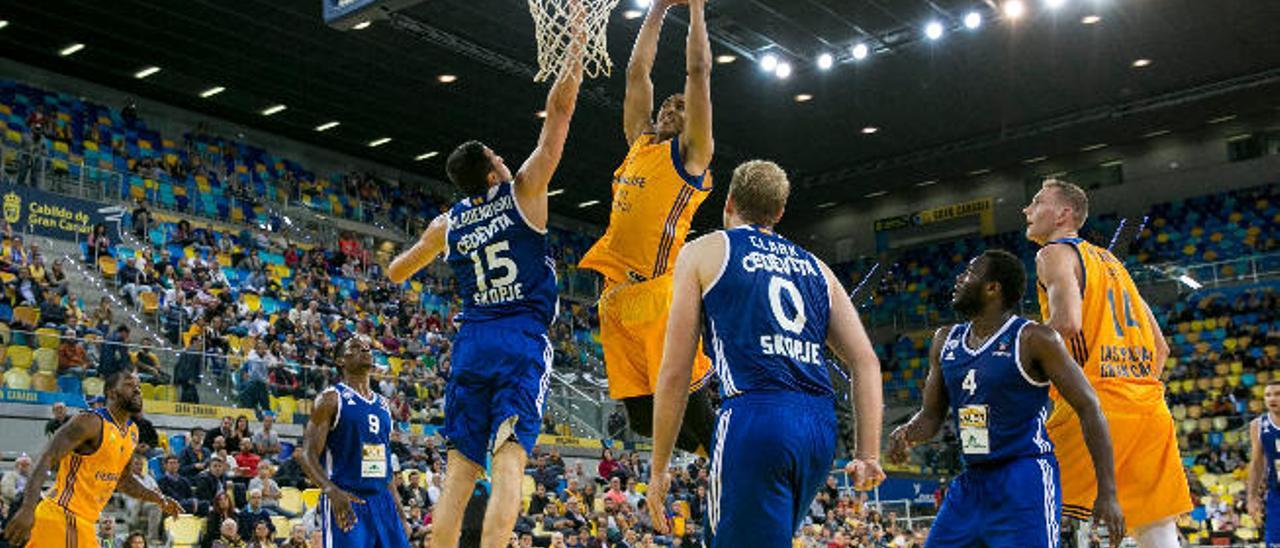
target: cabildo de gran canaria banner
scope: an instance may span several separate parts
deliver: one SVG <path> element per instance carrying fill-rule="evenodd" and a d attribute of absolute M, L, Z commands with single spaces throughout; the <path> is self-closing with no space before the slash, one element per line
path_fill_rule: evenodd
<path fill-rule="evenodd" d="M 983 234 L 988 233 L 988 224 L 992 224 L 993 198 L 982 198 L 961 203 L 951 204 L 901 215 L 876 220 L 873 229 L 877 232 L 890 231 L 908 227 L 931 224 L 974 215 L 980 216 L 983 227 Z"/>
<path fill-rule="evenodd" d="M 3 201 L 3 219 L 12 226 L 15 232 L 22 231 L 65 240 L 74 240 L 78 235 L 82 238 L 88 235 L 96 224 L 105 221 L 107 205 L 86 200 L 55 194 L 24 185 L 2 184 L 0 188 L 0 197 Z"/>

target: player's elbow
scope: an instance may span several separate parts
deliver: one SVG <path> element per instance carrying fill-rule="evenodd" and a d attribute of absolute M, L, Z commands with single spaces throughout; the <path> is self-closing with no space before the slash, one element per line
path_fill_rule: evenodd
<path fill-rule="evenodd" d="M 709 79 L 712 68 L 712 64 L 709 57 L 691 55 L 686 64 L 686 68 L 687 76 L 691 78 Z"/>
<path fill-rule="evenodd" d="M 1082 321 L 1077 317 L 1070 317 L 1067 315 L 1062 315 L 1062 317 L 1056 317 L 1051 319 L 1047 324 L 1065 338 L 1075 337 L 1082 329 Z"/>

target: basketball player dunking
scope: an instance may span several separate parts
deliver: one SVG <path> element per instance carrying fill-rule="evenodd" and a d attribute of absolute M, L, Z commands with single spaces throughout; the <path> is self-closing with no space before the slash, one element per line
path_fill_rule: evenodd
<path fill-rule="evenodd" d="M 950 409 L 959 437 L 965 470 L 951 483 L 925 544 L 929 548 L 981 546 L 1008 548 L 1057 547 L 1062 509 L 1057 464 L 1045 430 L 1051 384 L 1080 417 L 1089 452 L 1098 457 L 1089 473 L 1097 478 L 1099 496 L 1093 504 L 1097 517 L 1111 528 L 1111 546 L 1120 546 L 1125 524 L 1117 499 L 1110 437 L 1096 396 L 1054 330 L 1015 315 L 1013 309 L 1021 301 L 1026 285 L 1026 272 L 1020 260 L 1006 251 L 990 250 L 975 258 L 957 279 L 952 306 L 967 322 L 939 329 L 932 340 L 922 409 L 891 434 L 890 461 L 904 463 L 910 446 L 930 439 L 939 431 Z"/>
<path fill-rule="evenodd" d="M 686 404 L 686 390 L 691 379 L 699 332 L 712 351 L 724 398 L 714 434 L 705 530 L 710 547 L 788 547 L 816 493 L 829 474 L 836 447 L 835 395 L 822 352 L 826 346 L 847 366 L 852 380 L 850 394 L 857 415 L 857 438 L 848 445 L 856 451 L 847 468 L 854 486 L 863 491 L 878 485 L 885 477 L 878 463 L 883 398 L 879 361 L 852 305 L 831 270 L 814 255 L 777 234 L 773 228 L 783 215 L 790 188 L 785 172 L 773 162 L 750 161 L 735 169 L 724 211 L 724 229 L 693 241 L 676 263 L 672 304 L 655 401 L 652 473 L 647 494 L 647 505 L 656 528 L 666 532 L 665 499 L 671 480 L 668 467 Z"/>
<path fill-rule="evenodd" d="M 445 485 L 433 514 L 432 546 L 449 547 L 458 546 L 462 519 L 477 478 L 483 473 L 487 457 L 491 456 L 492 492 L 485 515 L 481 546 L 490 548 L 507 545 L 520 509 L 522 472 L 542 425 L 542 411 L 554 353 L 546 334 L 558 311 L 558 289 L 546 234 L 548 215 L 548 186 L 561 159 L 582 78 L 582 50 L 551 87 L 546 100 L 547 114 L 535 149 L 514 175 L 496 153 L 476 140 L 462 144 L 451 153 L 446 164 L 447 175 L 465 197 L 433 220 L 415 245 L 397 257 L 387 268 L 389 279 L 400 284 L 444 252 L 463 299 L 452 355 L 452 371 L 446 387 L 444 435 L 449 445 Z"/>
<path fill-rule="evenodd" d="M 1255 522 L 1264 524 L 1264 543 L 1269 548 L 1280 547 L 1280 380 L 1272 379 L 1264 389 L 1265 413 L 1250 423 L 1251 452 L 1248 481 L 1248 510 Z"/>
<path fill-rule="evenodd" d="M 1174 519 L 1193 508 L 1177 444 L 1174 421 L 1165 401 L 1161 373 L 1169 351 L 1160 328 L 1122 263 L 1112 253 L 1077 236 L 1089 213 L 1086 193 L 1075 184 L 1049 179 L 1025 209 L 1028 239 L 1043 246 L 1036 256 L 1039 303 L 1045 323 L 1060 333 L 1097 394 L 1113 438 L 1118 496 L 1128 528 L 1142 548 L 1179 546 Z M 1075 411 L 1053 390 L 1054 409 L 1047 426 L 1062 468 L 1063 515 L 1082 520 L 1088 519 L 1097 488 L 1090 458 Z"/>
<path fill-rule="evenodd" d="M 605 234 L 585 255 L 579 266 L 600 272 L 606 280 L 599 304 L 601 337 L 611 397 L 624 402 L 633 431 L 645 436 L 652 436 L 653 395 L 662 356 L 664 332 L 671 303 L 671 270 L 685 242 L 692 217 L 713 187 L 709 168 L 713 151 L 710 88 L 711 52 L 704 17 L 704 0 L 689 1 L 690 23 L 686 47 L 686 76 L 684 92 L 665 99 L 654 121 L 650 118 L 653 106 L 653 86 L 649 75 L 654 62 L 663 19 L 667 9 L 683 0 L 654 0 L 636 40 L 628 68 L 623 127 L 630 150 L 614 175 L 611 215 Z M 678 447 L 691 452 L 707 450 L 714 416 L 706 393 L 700 389 L 711 366 L 706 356 L 699 356 L 694 366 L 689 409 Z"/>

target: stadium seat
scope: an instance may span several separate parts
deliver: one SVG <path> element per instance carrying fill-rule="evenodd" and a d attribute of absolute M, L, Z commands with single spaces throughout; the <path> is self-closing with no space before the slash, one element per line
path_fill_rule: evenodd
<path fill-rule="evenodd" d="M 299 489 L 293 487 L 281 487 L 280 494 L 279 507 L 288 512 L 301 515 L 305 511 L 304 504 L 302 493 Z"/>
<path fill-rule="evenodd" d="M 147 291 L 139 294 L 138 299 L 141 305 L 143 312 L 149 315 L 154 314 L 158 311 L 159 305 L 159 295 L 153 292 Z"/>
<path fill-rule="evenodd" d="M 41 348 L 57 350 L 60 344 L 61 334 L 58 329 L 48 328 L 40 328 L 35 331 L 38 343 Z"/>
<path fill-rule="evenodd" d="M 181 454 L 185 449 L 187 445 L 187 439 L 185 434 L 175 434 L 168 437 L 168 443 L 171 454 Z"/>
<path fill-rule="evenodd" d="M 321 494 L 321 490 L 312 488 L 313 489 L 307 489 L 302 491 L 301 496 L 304 506 L 308 509 L 315 508 L 318 504 L 319 498 Z"/>
<path fill-rule="evenodd" d="M 13 322 L 32 327 L 39 325 L 39 309 L 27 306 L 20 306 L 13 309 Z"/>
<path fill-rule="evenodd" d="M 27 390 L 31 388 L 31 376 L 27 371 L 17 368 L 6 371 L 4 375 L 5 387 L 13 389 L 23 390 Z"/>
<path fill-rule="evenodd" d="M 45 372 L 36 372 L 30 376 L 30 388 L 40 392 L 58 392 L 58 386 L 56 377 L 52 374 Z"/>
<path fill-rule="evenodd" d="M 165 528 L 174 547 L 193 547 L 199 544 L 204 525 L 205 519 L 186 514 L 181 514 L 176 517 L 165 518 Z"/>
<path fill-rule="evenodd" d="M 54 375 L 58 374 L 58 356 L 56 350 L 46 347 L 40 347 L 33 354 L 33 360 L 36 366 L 38 372 Z"/>
<path fill-rule="evenodd" d="M 102 396 L 104 393 L 104 386 L 105 382 L 99 377 L 85 378 L 82 384 L 84 395 L 90 397 Z"/>
<path fill-rule="evenodd" d="M 271 522 L 275 529 L 274 538 L 279 539 L 284 539 L 288 537 L 292 528 L 292 526 L 289 519 L 282 516 L 274 515 L 270 517 Z"/>
<path fill-rule="evenodd" d="M 118 271 L 118 264 L 114 257 L 106 256 L 105 255 L 98 258 L 98 268 L 104 278 L 110 279 L 114 279 Z"/>
<path fill-rule="evenodd" d="M 33 361 L 33 352 L 28 346 L 14 344 L 7 347 L 6 356 L 11 367 L 15 369 L 20 369 L 24 371 L 30 367 Z"/>

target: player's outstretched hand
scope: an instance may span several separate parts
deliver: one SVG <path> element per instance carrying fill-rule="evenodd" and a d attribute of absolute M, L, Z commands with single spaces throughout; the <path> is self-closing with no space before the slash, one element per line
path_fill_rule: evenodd
<path fill-rule="evenodd" d="M 171 516 L 177 516 L 182 513 L 183 509 L 180 504 L 174 499 L 164 495 L 160 504 L 160 507 L 164 515 Z"/>
<path fill-rule="evenodd" d="M 887 454 L 888 461 L 893 464 L 898 465 L 904 464 L 908 461 L 910 445 L 906 437 L 906 426 L 905 424 L 896 428 L 889 436 L 889 450 Z"/>
<path fill-rule="evenodd" d="M 880 485 L 886 476 L 875 457 L 869 458 L 854 458 L 847 463 L 845 470 L 854 488 L 860 491 L 868 491 Z"/>
<path fill-rule="evenodd" d="M 28 507 L 24 505 L 10 520 L 4 530 L 4 536 L 10 546 L 25 546 L 30 537 L 31 532 L 34 522 L 34 507 Z"/>
<path fill-rule="evenodd" d="M 334 487 L 326 490 L 325 494 L 328 498 L 330 505 L 330 510 L 342 531 L 350 531 L 354 526 L 357 520 L 351 504 L 364 504 L 364 501 L 338 488 Z"/>
<path fill-rule="evenodd" d="M 668 470 L 655 470 L 651 475 L 646 494 L 646 504 L 654 529 L 660 534 L 667 534 L 671 530 L 665 510 L 665 500 L 670 487 L 671 475 Z"/>
<path fill-rule="evenodd" d="M 1112 494 L 1107 496 L 1099 496 L 1095 501 L 1093 516 L 1095 523 L 1100 523 L 1107 528 L 1110 544 L 1114 548 L 1119 547 L 1125 535 L 1126 529 L 1124 516 L 1116 496 Z"/>

